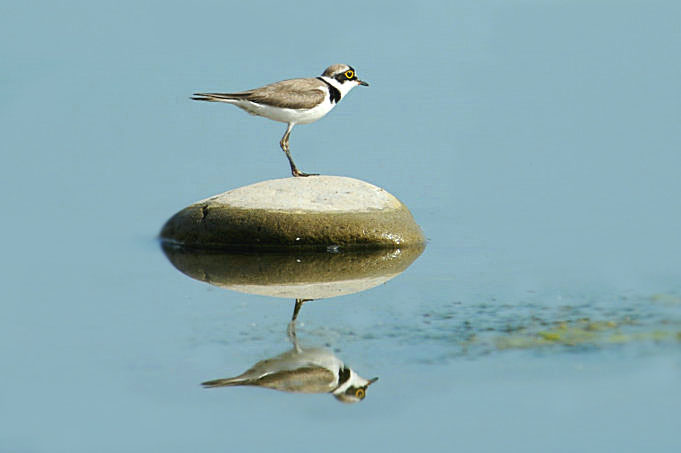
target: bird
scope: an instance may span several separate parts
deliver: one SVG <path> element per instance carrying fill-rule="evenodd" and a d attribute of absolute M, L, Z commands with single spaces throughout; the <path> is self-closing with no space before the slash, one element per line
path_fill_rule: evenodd
<path fill-rule="evenodd" d="M 332 393 L 337 400 L 346 403 L 354 403 L 365 399 L 367 387 L 379 378 L 364 379 L 353 370 L 347 366 L 329 350 L 322 348 L 310 348 L 304 350 L 300 347 L 294 348 L 277 356 L 257 362 L 254 366 L 238 376 L 207 381 L 201 384 L 206 388 L 234 386 L 252 386 L 263 387 L 291 393 Z"/>
<path fill-rule="evenodd" d="M 295 323 L 302 304 L 310 299 L 296 299 L 293 317 L 287 329 L 289 339 L 293 345 L 292 349 L 274 357 L 260 361 L 243 373 L 234 377 L 211 380 L 201 383 L 206 388 L 237 386 L 256 386 L 294 393 L 331 393 L 339 401 L 345 403 L 355 403 L 364 400 L 368 386 L 377 381 L 379 378 L 367 379 L 360 376 L 330 351 L 323 348 L 303 348 L 299 345 L 295 330 Z"/>
<path fill-rule="evenodd" d="M 314 173 L 306 173 L 299 170 L 291 157 L 289 140 L 293 127 L 297 124 L 309 124 L 322 118 L 332 109 L 356 86 L 369 86 L 368 83 L 359 79 L 354 68 L 345 64 L 332 64 L 317 78 L 300 78 L 284 80 L 246 91 L 231 93 L 195 93 L 190 99 L 202 101 L 219 102 L 233 104 L 251 114 L 268 118 L 280 122 L 287 123 L 287 128 L 279 143 L 289 162 L 293 177 L 318 176 Z"/>

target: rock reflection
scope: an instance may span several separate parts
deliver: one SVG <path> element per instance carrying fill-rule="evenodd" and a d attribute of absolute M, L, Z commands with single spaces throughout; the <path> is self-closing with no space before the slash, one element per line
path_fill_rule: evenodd
<path fill-rule="evenodd" d="M 335 253 L 304 252 L 284 253 L 259 253 L 193 250 L 163 242 L 162 246 L 167 258 L 181 272 L 195 279 L 240 292 L 292 299 L 320 299 L 356 293 L 379 285 L 393 278 L 405 270 L 423 251 L 422 247 L 388 250 L 343 251 Z"/>
<path fill-rule="evenodd" d="M 201 385 L 208 388 L 234 386 L 252 386 L 268 388 L 281 391 L 295 393 L 331 393 L 339 402 L 350 403 L 359 402 L 365 398 L 367 389 L 372 383 L 376 382 L 379 378 L 367 379 L 363 378 L 326 348 L 303 348 L 299 345 L 295 330 L 295 324 L 300 308 L 308 299 L 297 299 L 293 317 L 289 325 L 287 334 L 294 348 L 284 353 L 258 362 L 244 373 L 235 377 L 218 379 L 205 382 Z"/>
<path fill-rule="evenodd" d="M 292 345 L 291 349 L 277 356 L 260 361 L 238 376 L 211 380 L 203 383 L 204 387 L 254 386 L 294 393 L 331 393 L 339 402 L 354 403 L 365 399 L 367 388 L 379 378 L 367 379 L 362 377 L 328 349 L 315 347 L 301 347 L 296 336 L 296 320 L 303 304 L 308 301 L 350 294 L 368 289 L 390 280 L 405 270 L 423 251 L 422 247 L 388 250 L 339 251 L 331 250 L 325 253 L 317 253 L 297 251 L 293 253 L 257 253 L 193 250 L 163 242 L 163 249 L 167 257 L 178 270 L 195 279 L 240 292 L 296 299 L 292 318 L 288 326 L 288 337 Z"/>

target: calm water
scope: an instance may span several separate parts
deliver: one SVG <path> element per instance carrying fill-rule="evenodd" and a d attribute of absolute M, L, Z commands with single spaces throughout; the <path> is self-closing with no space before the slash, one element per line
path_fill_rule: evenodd
<path fill-rule="evenodd" d="M 675 1 L 580 2 L 518 1 L 425 2 L 389 8 L 380 3 L 341 3 L 119 2 L 111 5 L 71 2 L 5 2 L 0 7 L 0 191 L 3 209 L 2 312 L 0 319 L 0 452 L 283 451 L 440 451 L 679 451 L 681 447 L 681 239 L 681 5 Z M 366 291 L 304 304 L 295 328 L 302 348 L 324 348 L 365 378 L 380 377 L 360 403 L 344 406 L 328 395 L 299 395 L 258 388 L 203 389 L 200 382 L 240 374 L 257 362 L 291 350 L 287 332 L 294 300 L 247 294 L 209 284 L 180 273 L 166 257 L 155 236 L 166 219 L 190 202 L 246 184 L 287 175 L 288 165 L 277 145 L 285 126 L 247 115 L 230 106 L 190 102 L 193 91 L 238 91 L 283 78 L 316 75 L 336 61 L 352 64 L 371 87 L 356 89 L 322 121 L 293 130 L 291 150 L 301 170 L 356 177 L 385 188 L 407 204 L 429 239 L 427 249 L 402 274 Z"/>

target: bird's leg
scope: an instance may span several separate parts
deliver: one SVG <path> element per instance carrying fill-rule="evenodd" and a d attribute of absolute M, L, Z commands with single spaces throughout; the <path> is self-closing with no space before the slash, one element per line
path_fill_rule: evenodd
<path fill-rule="evenodd" d="M 314 299 L 296 299 L 295 304 L 293 315 L 291 320 L 288 325 L 287 332 L 289 339 L 293 344 L 296 350 L 300 350 L 297 342 L 297 338 L 295 328 L 295 324 L 297 317 L 304 302 L 310 301 Z"/>
<path fill-rule="evenodd" d="M 285 153 L 288 160 L 290 164 L 292 174 L 294 177 L 311 176 L 315 176 L 319 174 L 310 174 L 302 172 L 297 168 L 291 156 L 289 148 L 289 138 L 294 125 L 294 123 L 289 123 L 286 131 L 280 142 L 280 146 Z"/>
<path fill-rule="evenodd" d="M 296 299 L 294 310 L 292 317 L 291 322 L 295 322 L 297 318 L 303 303 L 308 302 L 313 300 L 315 299 Z"/>

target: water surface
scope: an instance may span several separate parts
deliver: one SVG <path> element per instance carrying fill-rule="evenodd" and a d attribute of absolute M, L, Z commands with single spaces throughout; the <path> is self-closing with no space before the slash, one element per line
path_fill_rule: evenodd
<path fill-rule="evenodd" d="M 425 2 L 388 9 L 384 4 L 319 3 L 121 2 L 111 5 L 73 2 L 19 2 L 0 6 L 0 124 L 3 254 L 0 329 L 0 452 L 29 452 L 277 450 L 391 451 L 679 451 L 681 288 L 681 128 L 681 6 L 674 1 L 581 3 L 527 1 Z M 344 405 L 327 395 L 302 395 L 257 388 L 203 389 L 201 381 L 240 374 L 258 361 L 286 352 L 294 299 L 240 293 L 187 277 L 168 261 L 155 236 L 168 217 L 192 202 L 235 187 L 288 175 L 288 165 L 277 144 L 286 127 L 225 106 L 190 102 L 191 92 L 243 90 L 288 77 L 315 76 L 337 61 L 351 64 L 372 86 L 355 90 L 322 121 L 294 129 L 290 145 L 297 164 L 307 171 L 355 177 L 385 188 L 407 204 L 430 241 L 423 254 L 398 276 L 365 291 L 306 303 L 298 316 L 296 335 L 302 346 L 325 348 L 364 377 L 380 377 L 358 404 Z"/>

